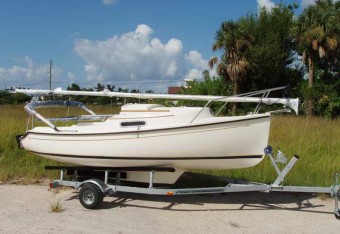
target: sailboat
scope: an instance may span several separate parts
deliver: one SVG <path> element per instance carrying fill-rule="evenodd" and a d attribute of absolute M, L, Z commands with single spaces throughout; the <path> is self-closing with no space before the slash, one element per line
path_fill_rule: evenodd
<path fill-rule="evenodd" d="M 214 170 L 219 169 L 235 169 L 251 167 L 261 162 L 265 154 L 263 150 L 268 144 L 271 116 L 275 112 L 290 112 L 291 109 L 298 113 L 298 99 L 282 98 L 268 98 L 270 92 L 285 88 L 280 87 L 234 96 L 180 95 L 112 92 L 105 90 L 100 92 L 82 91 L 68 91 L 60 89 L 50 90 L 38 90 L 16 89 L 15 92 L 25 93 L 33 96 L 33 100 L 24 107 L 30 117 L 35 118 L 43 122 L 47 126 L 37 126 L 27 130 L 26 133 L 17 137 L 18 145 L 25 150 L 43 157 L 62 162 L 91 167 L 133 168 L 146 167 L 169 167 L 174 168 L 176 172 L 166 176 L 164 180 L 174 182 L 185 170 L 200 169 Z M 120 113 L 114 114 L 98 115 L 81 103 L 73 101 L 38 101 L 41 95 L 69 96 L 74 95 L 97 96 L 148 99 L 163 99 L 208 101 L 204 107 L 190 107 L 186 106 L 170 107 L 158 104 L 126 104 L 121 107 Z M 89 114 L 75 117 L 54 118 L 48 119 L 37 112 L 37 108 L 59 106 L 80 107 Z M 259 103 L 254 112 L 241 116 L 220 116 L 221 110 L 228 102 L 248 102 Z M 263 113 L 259 112 L 261 104 L 271 105 L 276 104 L 284 105 L 283 109 Z M 214 114 L 209 107 L 212 102 L 223 102 L 222 108 Z M 59 121 L 73 121 L 71 126 L 56 126 Z M 131 176 L 135 180 L 145 180 L 137 173 Z"/>

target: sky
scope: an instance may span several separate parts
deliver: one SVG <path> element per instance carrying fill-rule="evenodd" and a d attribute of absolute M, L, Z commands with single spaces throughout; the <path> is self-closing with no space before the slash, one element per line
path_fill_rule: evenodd
<path fill-rule="evenodd" d="M 33 89 L 49 89 L 50 60 L 52 60 L 52 89 L 60 87 L 64 89 L 72 83 L 76 83 L 85 88 L 93 88 L 98 83 L 114 85 L 118 88 L 138 89 L 143 92 L 150 89 L 160 93 L 166 92 L 168 86 L 184 85 L 183 79 L 200 78 L 203 70 L 208 69 L 207 63 L 210 58 L 217 55 L 212 50 L 215 34 L 222 22 L 228 20 L 236 20 L 247 14 L 256 13 L 261 6 L 269 10 L 277 4 L 281 2 L 285 4 L 296 3 L 301 7 L 296 11 L 297 15 L 304 8 L 314 3 L 314 0 L 241 0 L 235 1 L 229 0 L 102 0 L 0 0 L 0 90 L 12 87 L 23 87 Z M 215 74 L 215 70 L 210 70 L 211 75 Z"/>

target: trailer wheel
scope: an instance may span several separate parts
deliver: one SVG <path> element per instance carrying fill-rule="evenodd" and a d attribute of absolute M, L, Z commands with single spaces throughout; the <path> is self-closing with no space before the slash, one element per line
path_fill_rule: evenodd
<path fill-rule="evenodd" d="M 86 184 L 82 186 L 79 194 L 79 198 L 80 202 L 85 208 L 89 209 L 93 209 L 100 208 L 103 202 L 103 199 L 104 195 L 100 188 L 98 186 L 91 183 L 86 183 Z"/>

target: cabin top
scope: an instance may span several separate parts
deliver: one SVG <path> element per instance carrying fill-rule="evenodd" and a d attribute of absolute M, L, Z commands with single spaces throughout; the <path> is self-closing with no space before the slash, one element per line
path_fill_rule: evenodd
<path fill-rule="evenodd" d="M 170 111 L 164 108 L 166 108 L 166 107 L 162 105 L 158 104 L 134 104 L 128 103 L 130 104 L 126 104 L 121 107 L 121 112 L 145 112 L 162 111 Z"/>

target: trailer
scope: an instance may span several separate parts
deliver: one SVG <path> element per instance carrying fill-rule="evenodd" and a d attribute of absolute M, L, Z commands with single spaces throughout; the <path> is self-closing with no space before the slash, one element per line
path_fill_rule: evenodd
<path fill-rule="evenodd" d="M 79 192 L 79 201 L 86 209 L 96 209 L 101 207 L 104 197 L 120 193 L 135 193 L 153 195 L 163 195 L 168 196 L 183 195 L 206 194 L 246 192 L 285 192 L 318 193 L 327 194 L 334 198 L 334 213 L 336 218 L 340 220 L 340 211 L 339 207 L 340 193 L 339 179 L 340 173 L 335 173 L 335 182 L 333 186 L 327 187 L 290 186 L 283 185 L 284 178 L 299 159 L 298 155 L 294 155 L 284 169 L 280 170 L 278 163 L 286 163 L 287 159 L 283 153 L 279 151 L 274 159 L 273 148 L 269 146 L 264 149 L 265 155 L 269 157 L 273 166 L 277 173 L 277 179 L 271 184 L 256 183 L 252 182 L 246 183 L 229 183 L 223 187 L 182 188 L 157 187 L 154 183 L 155 172 L 174 172 L 176 169 L 169 167 L 142 167 L 122 168 L 102 167 L 46 166 L 46 170 L 60 170 L 60 179 L 54 180 L 50 183 L 50 188 L 56 188 L 60 186 L 66 186 L 76 188 Z M 122 180 L 124 180 L 126 173 L 133 171 L 143 171 L 149 173 L 148 187 L 137 186 L 121 185 Z M 80 175 L 87 175 L 88 178 L 79 181 Z M 71 180 L 65 179 L 65 173 L 72 176 Z M 109 181 L 109 178 L 114 178 L 113 182 Z"/>

